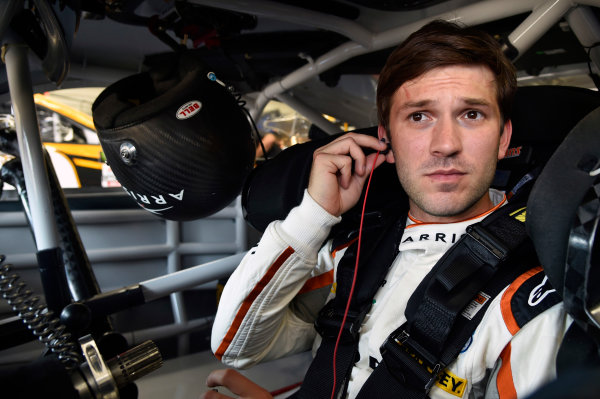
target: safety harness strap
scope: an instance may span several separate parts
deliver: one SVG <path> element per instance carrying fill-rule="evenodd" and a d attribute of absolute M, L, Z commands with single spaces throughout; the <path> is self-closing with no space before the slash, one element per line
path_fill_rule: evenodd
<path fill-rule="evenodd" d="M 507 274 L 508 279 L 513 278 L 514 268 L 502 268 L 511 253 L 526 241 L 527 235 L 525 228 L 525 207 L 511 202 L 489 216 L 481 222 L 472 225 L 467 228 L 467 234 L 463 236 L 459 242 L 450 249 L 434 267 L 427 278 L 423 280 L 409 301 L 405 312 L 408 320 L 407 331 L 424 346 L 434 353 L 441 353 L 452 328 L 464 309 L 488 283 L 493 277 L 497 280 L 499 274 Z"/>
<path fill-rule="evenodd" d="M 456 357 L 479 323 L 492 298 L 519 275 L 534 265 L 535 260 L 525 254 L 535 254 L 528 242 L 524 226 L 526 194 L 523 193 L 479 223 L 471 226 L 466 234 L 438 262 L 412 295 L 406 311 L 407 323 L 390 335 L 380 350 L 384 361 L 374 371 L 361 390 L 357 398 L 381 397 L 426 398 L 439 373 Z M 369 234 L 364 233 L 357 279 L 357 286 L 343 330 L 342 338 L 336 354 L 336 397 L 347 388 L 348 378 L 358 355 L 359 329 L 372 304 L 372 299 L 382 283 L 398 252 L 398 245 L 403 234 L 405 217 L 390 219 L 393 223 L 374 224 L 369 229 Z M 332 390 L 334 348 L 352 282 L 357 246 L 355 242 L 347 250 L 338 266 L 336 295 L 321 311 L 315 325 L 322 338 L 322 342 L 308 371 L 302 387 L 295 396 L 299 398 L 329 398 Z M 512 256 L 517 251 L 520 256 Z"/>
<path fill-rule="evenodd" d="M 479 223 L 470 226 L 465 236 L 445 254 L 421 283 L 410 298 L 405 314 L 408 321 L 391 334 L 381 348 L 383 362 L 373 372 L 359 393 L 358 398 L 369 398 L 376 391 L 378 398 L 394 397 L 425 398 L 441 372 L 455 359 L 480 322 L 491 300 L 517 277 L 537 263 L 532 246 L 527 237 L 524 224 L 525 208 L 520 200 L 508 204 Z M 388 392 L 391 386 L 401 386 L 402 395 L 398 396 L 398 392 Z"/>
<path fill-rule="evenodd" d="M 365 216 L 371 221 L 363 231 L 357 278 L 357 288 L 351 302 L 335 357 L 336 361 L 336 397 L 341 390 L 345 391 L 349 374 L 353 364 L 357 361 L 359 330 L 365 316 L 371 307 L 373 297 L 385 278 L 388 269 L 398 252 L 398 243 L 405 227 L 406 213 L 402 217 L 398 217 L 402 211 L 395 207 L 386 211 L 375 212 Z M 315 324 L 316 329 L 322 337 L 322 342 L 308 370 L 301 389 L 293 396 L 299 398 L 330 398 L 333 387 L 333 361 L 336 340 L 341 326 L 352 283 L 358 246 L 355 241 L 346 251 L 338 266 L 336 279 L 337 283 L 336 295 L 320 312 Z"/>

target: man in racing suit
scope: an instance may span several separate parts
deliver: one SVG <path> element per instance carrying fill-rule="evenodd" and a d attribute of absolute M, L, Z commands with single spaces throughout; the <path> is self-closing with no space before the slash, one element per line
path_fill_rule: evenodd
<path fill-rule="evenodd" d="M 300 205 L 292 210 L 284 220 L 270 223 L 257 247 L 251 249 L 230 278 L 223 292 L 212 333 L 212 348 L 217 358 L 230 367 L 241 368 L 318 347 L 320 339 L 313 325 L 319 311 L 330 298 L 335 296 L 336 266 L 347 248 L 332 248 L 330 242 L 324 243 L 332 227 L 341 220 L 340 216 L 356 204 L 370 171 L 385 162 L 394 163 L 401 183 L 409 198 L 409 209 L 399 251 L 361 326 L 358 346 L 359 358 L 352 368 L 347 387 L 347 397 L 354 398 L 373 370 L 381 361 L 380 347 L 390 333 L 406 321 L 404 314 L 408 300 L 420 282 L 445 252 L 464 234 L 467 227 L 504 205 L 505 193 L 490 189 L 496 163 L 506 153 L 511 135 L 510 107 L 516 86 L 515 71 L 494 40 L 482 32 L 436 20 L 414 33 L 392 53 L 380 75 L 377 95 L 379 116 L 379 139 L 350 132 L 315 151 L 308 188 Z M 555 304 L 523 325 L 516 322 L 510 302 L 524 280 L 534 275 L 542 276 L 541 269 L 534 269 L 519 278 L 493 299 L 480 324 L 455 361 L 442 372 L 429 393 L 432 398 L 523 397 L 554 377 L 557 347 L 571 321 L 560 304 Z M 236 373 L 219 370 L 209 376 L 208 386 L 226 385 L 233 392 L 248 397 L 268 397 L 268 393 Z M 390 142 L 392 151 L 382 155 L 364 153 L 363 149 L 384 150 Z M 547 296 L 530 296 L 528 306 L 534 307 Z M 543 280 L 535 289 L 552 291 Z M 226 397 L 211 390 L 204 398 Z"/>

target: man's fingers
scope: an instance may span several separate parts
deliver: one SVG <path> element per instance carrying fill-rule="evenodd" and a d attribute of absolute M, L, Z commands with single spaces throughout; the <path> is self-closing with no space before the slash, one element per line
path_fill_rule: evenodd
<path fill-rule="evenodd" d="M 361 134 L 349 133 L 320 148 L 315 152 L 315 156 L 319 154 L 324 153 L 335 155 L 349 155 L 354 161 L 354 171 L 360 175 L 364 174 L 366 169 L 364 149 L 369 148 L 375 151 L 382 151 L 386 149 L 386 144 L 371 136 Z"/>
<path fill-rule="evenodd" d="M 329 213 L 335 216 L 339 216 L 353 206 L 360 196 L 364 182 L 373 165 L 375 153 L 372 151 L 384 151 L 387 145 L 374 137 L 357 134 L 347 134 L 320 148 L 313 155 L 313 162 L 308 187 L 308 192 L 319 205 Z M 386 156 L 382 156 L 377 162 L 377 166 L 385 160 Z M 363 152 L 367 149 L 368 156 Z"/>
<path fill-rule="evenodd" d="M 367 174 L 371 172 L 372 169 L 376 169 L 378 167 L 386 161 L 386 155 L 374 153 L 369 155 L 368 155 L 366 159 L 367 171 L 366 169 Z"/>
<path fill-rule="evenodd" d="M 227 399 L 232 397 L 220 393 L 215 389 L 211 389 L 204 393 L 200 396 L 200 399 Z"/>
<path fill-rule="evenodd" d="M 323 147 L 326 147 L 330 145 L 339 143 L 350 140 L 357 144 L 359 146 L 365 148 L 370 148 L 376 151 L 379 150 L 384 150 L 386 146 L 385 144 L 375 137 L 368 135 L 356 133 L 348 133 L 338 138 L 330 143 Z"/>
<path fill-rule="evenodd" d="M 366 162 L 366 169 L 364 175 L 360 175 L 356 174 L 350 178 L 355 179 L 358 181 L 357 189 L 360 191 L 363 189 L 365 182 L 369 177 L 372 170 L 375 169 L 385 162 L 386 157 L 380 154 L 375 153 L 369 155 L 366 159 L 365 164 Z"/>
<path fill-rule="evenodd" d="M 208 376 L 206 382 L 207 386 L 209 387 L 228 386 L 232 382 L 234 382 L 240 379 L 240 377 L 247 379 L 238 372 L 234 370 L 230 369 L 218 369 L 211 372 Z"/>
<path fill-rule="evenodd" d="M 224 386 L 234 394 L 242 398 L 271 398 L 271 395 L 264 389 L 233 369 L 220 369 L 212 371 L 207 378 L 207 387 L 213 387 Z M 214 396 L 214 398 L 225 397 L 227 396 Z"/>
<path fill-rule="evenodd" d="M 342 188 L 347 189 L 355 173 L 362 178 L 367 176 L 373 167 L 373 163 L 377 157 L 375 168 L 382 164 L 386 160 L 386 156 L 381 154 L 372 153 L 365 157 L 360 148 L 356 150 L 361 152 L 355 156 L 351 155 L 339 155 L 323 152 L 315 153 L 314 158 L 315 163 L 325 167 L 328 172 L 339 177 L 339 183 Z"/>
<path fill-rule="evenodd" d="M 340 180 L 340 184 L 343 188 L 347 188 L 351 178 L 353 165 L 353 161 L 352 158 L 346 155 L 337 155 L 323 152 L 321 153 L 315 154 L 314 159 L 315 164 L 321 165 L 329 174 L 336 175 Z"/>

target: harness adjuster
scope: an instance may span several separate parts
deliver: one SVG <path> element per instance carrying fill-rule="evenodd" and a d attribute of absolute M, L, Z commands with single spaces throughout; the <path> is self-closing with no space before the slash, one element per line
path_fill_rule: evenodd
<path fill-rule="evenodd" d="M 466 232 L 468 236 L 480 244 L 485 248 L 500 262 L 504 261 L 508 255 L 509 249 L 496 237 L 479 224 L 474 224 L 467 227 Z"/>
<path fill-rule="evenodd" d="M 380 349 L 383 361 L 390 374 L 399 381 L 403 385 L 428 394 L 445 365 L 413 339 L 408 332 L 401 327 L 389 336 Z"/>
<path fill-rule="evenodd" d="M 323 339 L 337 339 L 343 319 L 343 313 L 336 311 L 336 309 L 328 304 L 320 311 L 314 324 L 317 331 Z M 345 344 L 358 342 L 360 329 L 363 321 L 366 314 L 366 310 L 358 311 L 349 310 L 345 320 L 340 339 L 340 342 Z"/>

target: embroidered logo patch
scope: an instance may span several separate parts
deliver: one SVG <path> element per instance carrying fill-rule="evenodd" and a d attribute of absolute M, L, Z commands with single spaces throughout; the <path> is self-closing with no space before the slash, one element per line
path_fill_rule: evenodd
<path fill-rule="evenodd" d="M 515 218 L 515 219 L 523 223 L 525 223 L 526 219 L 526 207 L 523 207 L 514 212 L 509 215 Z"/>
<path fill-rule="evenodd" d="M 552 293 L 556 291 L 556 290 L 552 288 L 548 282 L 548 277 L 545 275 L 543 281 L 532 289 L 529 295 L 528 302 L 528 306 L 537 306 L 541 302 L 542 302 L 545 297 Z"/>
<path fill-rule="evenodd" d="M 444 370 L 439 374 L 435 384 L 437 386 L 443 390 L 453 395 L 458 397 L 462 397 L 465 391 L 467 383 L 467 380 L 459 377 L 452 373 L 448 370 Z"/>
<path fill-rule="evenodd" d="M 505 158 L 510 158 L 519 157 L 521 154 L 522 146 L 517 147 L 509 148 L 508 148 L 505 154 Z"/>

